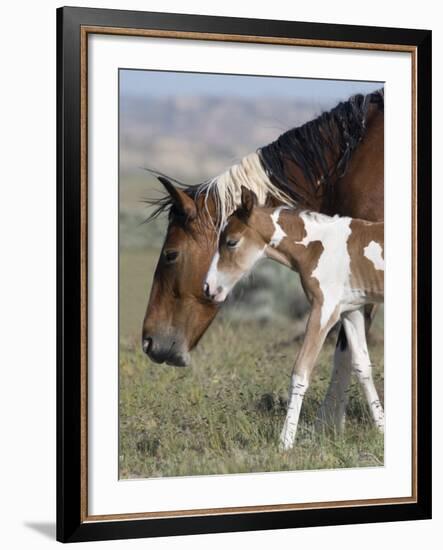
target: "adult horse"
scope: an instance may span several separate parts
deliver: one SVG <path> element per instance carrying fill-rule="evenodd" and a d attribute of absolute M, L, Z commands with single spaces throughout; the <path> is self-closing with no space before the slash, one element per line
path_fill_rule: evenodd
<path fill-rule="evenodd" d="M 188 187 L 161 174 L 156 174 L 168 193 L 152 203 L 156 206 L 151 218 L 167 211 L 169 218 L 167 234 L 155 272 L 148 305 L 143 324 L 142 343 L 143 350 L 154 362 L 186 367 L 190 361 L 190 352 L 197 344 L 217 313 L 218 306 L 203 293 L 203 282 L 216 246 L 218 232 L 227 218 L 240 203 L 242 185 L 255 192 L 261 205 L 293 204 L 330 215 L 335 214 L 374 221 L 382 221 L 384 208 L 384 95 L 382 90 L 366 95 L 358 94 L 304 125 L 285 132 L 277 140 L 249 155 L 220 175 L 202 184 Z M 333 421 L 339 430 L 343 426 L 347 387 L 351 371 L 345 335 L 341 330 L 338 339 L 331 382 L 320 414 L 324 420 Z"/>

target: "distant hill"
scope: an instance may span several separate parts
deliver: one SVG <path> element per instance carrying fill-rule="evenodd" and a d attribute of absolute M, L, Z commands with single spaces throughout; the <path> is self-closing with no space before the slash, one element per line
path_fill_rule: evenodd
<path fill-rule="evenodd" d="M 237 161 L 243 156 L 272 141 L 289 128 L 300 125 L 321 113 L 324 105 L 289 100 L 228 98 L 206 97 L 178 97 L 161 99 L 134 97 L 122 97 L 120 104 L 120 145 L 121 149 L 120 164 L 122 178 L 140 178 L 142 166 L 154 167 L 188 183 L 198 183 L 219 173 Z"/>

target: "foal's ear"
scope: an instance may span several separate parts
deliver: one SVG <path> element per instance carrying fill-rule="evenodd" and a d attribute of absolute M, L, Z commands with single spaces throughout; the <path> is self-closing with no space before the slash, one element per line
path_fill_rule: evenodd
<path fill-rule="evenodd" d="M 191 220 L 196 218 L 197 214 L 197 210 L 196 205 L 193 199 L 182 190 L 174 186 L 170 180 L 163 176 L 158 176 L 158 179 L 162 184 L 170 195 L 173 201 L 173 203 L 178 212 L 186 217 L 186 218 Z"/>
<path fill-rule="evenodd" d="M 253 208 L 258 204 L 258 200 L 256 194 L 251 190 L 243 186 L 242 185 L 241 192 L 241 206 L 244 213 L 248 218 L 252 212 Z"/>

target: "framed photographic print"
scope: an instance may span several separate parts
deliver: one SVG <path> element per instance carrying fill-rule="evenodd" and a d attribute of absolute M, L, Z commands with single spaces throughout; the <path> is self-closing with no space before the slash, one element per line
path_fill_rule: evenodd
<path fill-rule="evenodd" d="M 431 510 L 431 31 L 62 7 L 57 11 L 58 131 L 58 404 L 57 540 L 65 542 L 430 518 Z"/>

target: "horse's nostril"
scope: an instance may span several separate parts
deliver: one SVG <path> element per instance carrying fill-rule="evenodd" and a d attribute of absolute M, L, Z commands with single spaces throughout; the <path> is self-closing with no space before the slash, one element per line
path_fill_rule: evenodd
<path fill-rule="evenodd" d="M 152 338 L 150 337 L 145 337 L 147 338 L 143 338 L 142 345 L 143 352 L 146 354 L 148 354 L 152 345 Z"/>
<path fill-rule="evenodd" d="M 204 284 L 203 291 L 204 289 L 204 294 L 208 297 L 210 297 L 209 285 L 206 281 Z"/>

